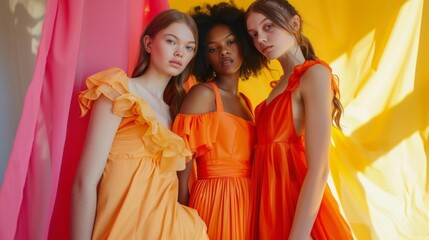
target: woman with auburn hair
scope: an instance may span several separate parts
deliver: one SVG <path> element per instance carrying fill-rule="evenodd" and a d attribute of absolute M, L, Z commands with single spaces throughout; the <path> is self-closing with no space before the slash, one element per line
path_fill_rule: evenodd
<path fill-rule="evenodd" d="M 192 17 L 176 10 L 166 10 L 155 16 L 142 34 L 140 58 L 131 78 L 121 69 L 114 67 L 90 76 L 86 81 L 87 89 L 78 96 L 83 116 L 92 108 L 87 135 L 78 170 L 73 186 L 72 203 L 72 216 L 71 239 L 207 239 L 206 226 L 194 209 L 181 205 L 177 202 L 178 186 L 177 171 L 185 168 L 186 160 L 190 160 L 191 154 L 180 137 L 169 130 L 184 96 L 183 83 L 190 74 L 198 44 L 197 29 Z"/>

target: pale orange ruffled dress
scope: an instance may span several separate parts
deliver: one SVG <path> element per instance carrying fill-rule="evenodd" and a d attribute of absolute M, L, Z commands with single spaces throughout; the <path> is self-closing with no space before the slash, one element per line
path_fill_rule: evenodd
<path fill-rule="evenodd" d="M 114 139 L 104 171 L 98 186 L 98 196 L 96 217 L 92 239 L 207 239 L 206 226 L 194 209 L 181 205 L 177 202 L 178 190 L 178 182 L 176 171 L 185 169 L 185 159 L 192 154 L 185 146 L 184 141 L 166 127 L 157 122 L 156 116 L 151 107 L 145 100 L 129 92 L 128 87 L 128 77 L 123 70 L 116 68 L 111 68 L 89 77 L 86 81 L 87 89 L 79 95 L 79 99 L 82 115 L 86 115 L 95 100 L 103 95 L 112 101 L 112 112 L 123 118 Z"/>
<path fill-rule="evenodd" d="M 255 115 L 257 139 L 254 155 L 254 164 L 252 168 L 251 201 L 252 212 L 251 217 L 251 239 L 270 240 L 275 239 L 287 239 L 290 233 L 296 206 L 301 187 L 307 170 L 304 141 L 304 136 L 297 136 L 294 127 L 291 94 L 299 85 L 301 76 L 307 69 L 316 64 L 322 64 L 331 69 L 328 65 L 321 61 L 307 61 L 301 65 L 296 66 L 285 90 L 267 105 L 265 101 L 258 105 L 255 111 Z M 350 228 L 341 214 L 337 203 L 327 185 L 321 205 L 311 233 L 312 240 L 345 240 L 353 238 Z M 336 88 L 335 81 L 331 85 Z"/>
<path fill-rule="evenodd" d="M 174 123 L 172 130 L 182 136 L 195 154 L 198 180 L 194 182 L 190 193 L 189 206 L 195 208 L 207 225 L 209 238 L 213 240 L 241 240 L 246 239 L 247 235 L 249 212 L 249 190 L 252 154 L 255 137 L 254 123 L 233 115 L 224 111 L 222 101 L 218 89 L 214 83 L 209 83 L 213 88 L 216 98 L 217 111 L 196 115 L 178 114 Z M 251 110 L 250 101 L 242 95 Z"/>

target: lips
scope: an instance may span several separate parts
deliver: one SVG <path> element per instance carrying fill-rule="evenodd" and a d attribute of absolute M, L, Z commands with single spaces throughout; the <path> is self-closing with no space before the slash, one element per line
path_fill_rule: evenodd
<path fill-rule="evenodd" d="M 171 65 L 176 68 L 178 68 L 182 67 L 182 63 L 178 61 L 171 60 L 170 62 L 169 60 L 170 65 Z"/>
<path fill-rule="evenodd" d="M 271 50 L 272 48 L 272 46 L 264 46 L 262 49 L 262 53 L 265 54 Z"/>
<path fill-rule="evenodd" d="M 222 66 L 228 66 L 232 64 L 233 63 L 233 59 L 230 57 L 225 57 L 221 59 L 221 62 L 220 62 Z"/>

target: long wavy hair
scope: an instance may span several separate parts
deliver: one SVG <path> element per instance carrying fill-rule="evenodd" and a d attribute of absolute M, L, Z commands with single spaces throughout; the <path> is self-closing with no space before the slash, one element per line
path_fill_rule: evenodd
<path fill-rule="evenodd" d="M 136 66 L 133 71 L 132 76 L 134 78 L 143 75 L 150 63 L 150 54 L 145 50 L 144 43 L 144 37 L 148 36 L 153 39 L 159 31 L 163 30 L 173 23 L 183 23 L 187 25 L 191 31 L 195 40 L 197 47 L 198 45 L 198 31 L 194 20 L 187 14 L 174 9 L 168 9 L 156 15 L 147 26 L 140 39 L 140 55 Z M 191 73 L 195 63 L 195 55 L 193 58 L 185 68 L 182 73 L 172 77 L 169 81 L 164 91 L 163 99 L 170 107 L 171 115 L 173 119 L 177 114 L 186 94 L 183 86 L 185 81 L 187 80 Z"/>
<path fill-rule="evenodd" d="M 318 58 L 315 53 L 314 49 L 311 43 L 307 37 L 302 33 L 302 19 L 300 15 L 296 9 L 286 0 L 256 0 L 249 6 L 246 12 L 246 20 L 250 12 L 254 12 L 262 14 L 268 18 L 274 23 L 294 35 L 301 50 L 306 60 L 317 60 Z M 337 87 L 334 87 L 334 96 L 332 101 L 333 105 L 332 113 L 331 114 L 334 126 L 341 130 L 340 120 L 343 112 L 343 107 L 340 101 L 340 94 L 338 85 L 339 83 L 339 79 L 336 75 L 332 75 L 332 80 Z M 296 15 L 300 17 L 300 29 L 297 31 L 294 30 L 292 26 L 289 22 L 291 18 Z"/>

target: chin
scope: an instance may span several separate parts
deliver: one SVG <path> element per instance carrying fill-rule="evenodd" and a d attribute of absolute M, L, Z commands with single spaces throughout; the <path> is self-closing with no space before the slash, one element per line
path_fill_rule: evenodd
<path fill-rule="evenodd" d="M 184 69 L 174 69 L 176 70 L 171 70 L 166 72 L 167 74 L 173 77 L 178 75 L 182 73 Z"/>
<path fill-rule="evenodd" d="M 281 54 L 277 54 L 270 52 L 269 54 L 265 55 L 264 55 L 268 60 L 272 60 L 277 59 L 281 56 Z"/>
<path fill-rule="evenodd" d="M 269 60 L 273 60 L 278 58 L 271 56 L 273 55 L 263 55 Z"/>

